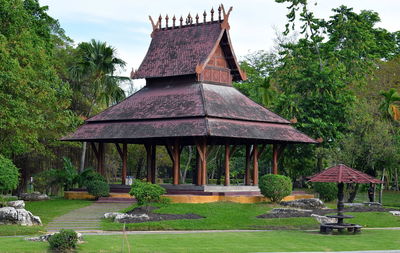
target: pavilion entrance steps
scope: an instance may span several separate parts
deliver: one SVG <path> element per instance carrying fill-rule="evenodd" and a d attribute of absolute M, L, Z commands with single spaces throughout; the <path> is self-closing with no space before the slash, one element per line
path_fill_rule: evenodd
<path fill-rule="evenodd" d="M 47 224 L 46 228 L 48 232 L 56 232 L 62 229 L 73 229 L 77 231 L 92 231 L 101 229 L 100 224 L 104 213 L 119 211 L 128 207 L 132 204 L 130 203 L 100 203 L 94 202 L 90 205 L 82 208 L 76 209 L 56 218 Z"/>

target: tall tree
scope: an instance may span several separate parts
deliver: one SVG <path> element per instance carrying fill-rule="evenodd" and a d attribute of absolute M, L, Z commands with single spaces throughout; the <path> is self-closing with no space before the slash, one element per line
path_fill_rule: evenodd
<path fill-rule="evenodd" d="M 122 81 L 130 80 L 128 78 L 114 75 L 117 69 L 123 67 L 127 64 L 116 56 L 116 50 L 112 47 L 103 42 L 93 40 L 79 44 L 77 50 L 78 59 L 72 67 L 70 71 L 72 76 L 72 86 L 75 92 L 82 94 L 76 98 L 81 98 L 87 106 L 86 108 L 82 108 L 80 114 L 85 118 L 90 117 L 96 109 L 99 110 L 103 109 L 125 98 L 125 94 L 123 90 L 119 85 Z M 85 165 L 86 149 L 86 142 L 84 142 L 82 146 L 82 151 L 80 163 L 80 170 L 82 171 Z"/>

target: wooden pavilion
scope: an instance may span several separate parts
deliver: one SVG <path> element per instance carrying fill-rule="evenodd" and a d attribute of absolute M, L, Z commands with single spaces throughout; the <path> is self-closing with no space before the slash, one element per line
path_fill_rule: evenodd
<path fill-rule="evenodd" d="M 232 86 L 232 81 L 242 81 L 246 79 L 246 75 L 240 68 L 235 56 L 229 34 L 229 17 L 232 7 L 227 13 L 222 4 L 215 13 L 212 9 L 208 19 L 205 11 L 201 19 L 197 14 L 194 18 L 189 14 L 185 20 L 160 16 L 156 22 L 150 17 L 153 30 L 151 34 L 152 40 L 147 53 L 138 70 L 131 73 L 131 78 L 146 78 L 146 86 L 123 101 L 90 118 L 72 134 L 63 138 L 64 141 L 90 142 L 97 159 L 97 168 L 100 173 L 104 173 L 104 143 L 114 143 L 122 159 L 122 184 L 125 184 L 127 168 L 127 144 L 144 144 L 147 152 L 147 180 L 156 183 L 156 146 L 165 146 L 173 163 L 172 173 L 174 186 L 179 184 L 180 156 L 182 149 L 185 145 L 194 145 L 197 149 L 197 170 L 196 185 L 202 186 L 207 184 L 207 157 L 211 148 L 216 145 L 225 145 L 225 186 L 230 185 L 230 156 L 238 145 L 244 145 L 246 149 L 245 176 L 245 185 L 258 185 L 258 160 L 267 145 L 273 145 L 273 173 L 278 174 L 278 160 L 286 144 L 307 143 L 316 143 L 316 141 L 292 127 L 291 122 L 277 115 L 246 97 Z"/>

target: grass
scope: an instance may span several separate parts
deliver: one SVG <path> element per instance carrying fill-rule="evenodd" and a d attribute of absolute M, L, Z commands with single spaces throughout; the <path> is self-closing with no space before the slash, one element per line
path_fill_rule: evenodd
<path fill-rule="evenodd" d="M 17 225 L 0 225 L 0 235 L 27 235 L 36 234 L 40 233 L 45 232 L 45 225 L 56 217 L 64 214 L 72 210 L 87 206 L 91 204 L 92 202 L 85 200 L 68 200 L 60 198 L 58 199 L 53 199 L 45 201 L 26 202 L 26 209 L 32 212 L 33 215 L 40 217 L 44 226 L 35 226 L 29 227 Z"/>
<path fill-rule="evenodd" d="M 382 201 L 383 205 L 387 207 L 400 208 L 400 192 L 392 191 L 384 191 L 382 197 Z M 369 202 L 368 196 L 366 192 L 359 192 L 356 197 L 355 202 Z M 379 199 L 379 191 L 376 191 L 375 200 L 376 201 L 380 200 Z"/>
<path fill-rule="evenodd" d="M 337 251 L 360 250 L 394 250 L 400 248 L 400 231 L 368 230 L 359 235 L 322 235 L 315 232 L 293 231 L 280 231 L 228 233 L 207 233 L 185 234 L 166 234 L 128 235 L 127 240 L 129 243 L 130 251 L 128 251 L 126 240 L 122 249 L 123 236 L 119 235 L 95 236 L 84 236 L 85 243 L 78 246 L 78 252 L 188 252 L 268 252 L 291 251 Z M 26 241 L 22 238 L 0 238 L 0 252 L 47 252 L 48 248 L 48 243 Z"/>

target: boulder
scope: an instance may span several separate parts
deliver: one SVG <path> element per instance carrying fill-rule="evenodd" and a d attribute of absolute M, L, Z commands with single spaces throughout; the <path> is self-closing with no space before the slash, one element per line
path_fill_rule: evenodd
<path fill-rule="evenodd" d="M 361 207 L 366 206 L 362 203 L 344 203 L 344 206 L 347 207 Z"/>
<path fill-rule="evenodd" d="M 308 199 L 297 199 L 299 200 L 281 202 L 280 205 L 285 206 L 294 207 L 292 208 L 310 209 L 314 210 L 315 209 L 320 209 L 325 208 L 324 202 L 317 198 L 310 198 Z"/>
<path fill-rule="evenodd" d="M 364 202 L 363 205 L 371 207 L 380 207 L 383 205 L 381 203 L 377 202 Z"/>
<path fill-rule="evenodd" d="M 47 242 L 52 235 L 56 234 L 60 232 L 53 232 L 55 233 L 50 233 L 43 235 L 35 237 L 29 237 L 24 239 L 30 241 L 43 242 Z M 77 234 L 78 239 L 78 243 L 83 243 L 83 237 L 81 233 L 76 232 Z"/>
<path fill-rule="evenodd" d="M 110 213 L 105 213 L 104 216 L 105 219 L 111 218 L 113 219 L 117 216 L 121 214 L 122 214 L 124 213 L 116 212 L 108 212 Z"/>
<path fill-rule="evenodd" d="M 36 216 L 35 216 L 30 212 L 24 209 L 17 209 L 13 207 L 2 207 L 4 208 L 0 208 L 0 224 L 17 224 L 25 226 L 42 225 L 42 223 L 40 217 Z"/>
<path fill-rule="evenodd" d="M 147 221 L 151 218 L 146 214 L 130 214 L 122 213 L 115 216 L 114 221 L 117 222 L 122 223 L 128 220 L 145 221 Z"/>
<path fill-rule="evenodd" d="M 303 214 L 311 214 L 312 210 L 301 209 L 297 208 L 275 208 L 270 211 L 271 214 L 286 214 L 290 215 Z"/>
<path fill-rule="evenodd" d="M 45 194 L 42 194 L 38 192 L 34 192 L 32 193 L 23 193 L 20 195 L 20 199 L 27 201 L 36 201 L 47 200 L 51 199 Z"/>
<path fill-rule="evenodd" d="M 400 216 L 400 211 L 390 211 L 388 212 L 395 216 Z"/>
<path fill-rule="evenodd" d="M 337 219 L 335 218 L 330 218 L 325 216 L 321 216 L 316 214 L 311 214 L 311 218 L 312 217 L 317 220 L 320 224 L 335 223 L 337 223 Z"/>
<path fill-rule="evenodd" d="M 10 201 L 6 204 L 10 207 L 14 207 L 16 209 L 24 209 L 25 207 L 25 202 L 22 200 L 18 200 L 14 201 Z"/>

